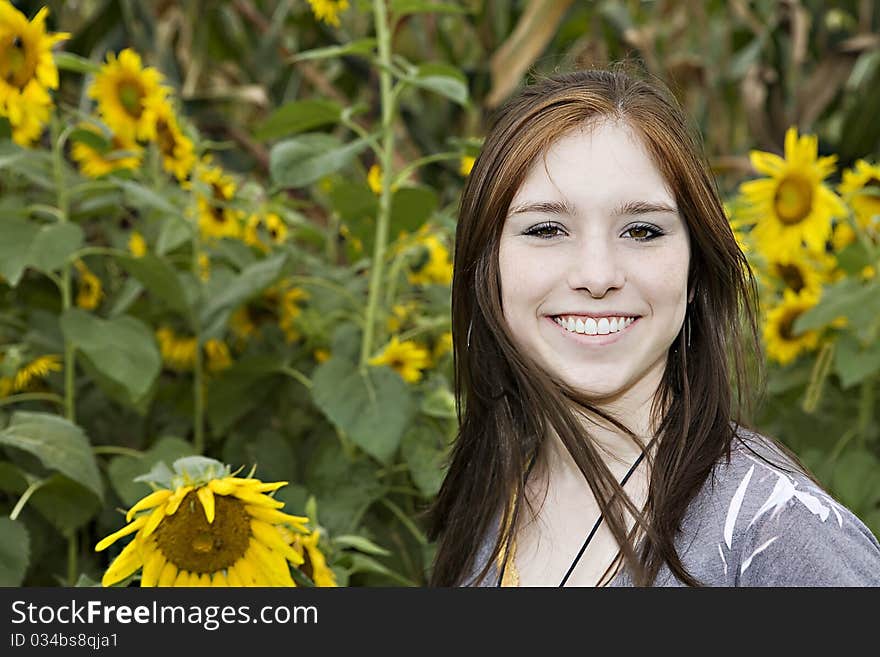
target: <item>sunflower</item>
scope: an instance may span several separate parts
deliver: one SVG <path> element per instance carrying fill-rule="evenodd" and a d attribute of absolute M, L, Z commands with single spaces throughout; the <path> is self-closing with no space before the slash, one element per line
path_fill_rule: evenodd
<path fill-rule="evenodd" d="M 40 379 L 44 379 L 50 372 L 54 371 L 58 372 L 63 370 L 60 355 L 44 355 L 19 368 L 15 375 L 11 380 L 11 391 L 16 392 L 20 392 L 29 389 L 33 383 Z"/>
<path fill-rule="evenodd" d="M 151 67 L 143 67 L 140 56 L 131 49 L 124 49 L 117 58 L 113 53 L 108 53 L 106 63 L 101 67 L 88 91 L 88 95 L 97 101 L 100 114 L 112 131 L 127 140 L 149 141 L 156 138 L 156 122 L 162 105 L 167 103 L 166 97 L 170 89 L 161 84 L 163 77 L 159 71 Z"/>
<path fill-rule="evenodd" d="M 418 306 L 415 302 L 410 302 L 406 303 L 393 305 L 389 316 L 386 323 L 387 328 L 389 332 L 394 333 L 400 332 L 408 318 L 412 317 Z"/>
<path fill-rule="evenodd" d="M 827 277 L 820 272 L 815 265 L 804 257 L 792 257 L 769 261 L 767 269 L 772 276 L 782 282 L 783 286 L 797 294 L 805 292 L 813 296 L 821 295 L 822 286 Z"/>
<path fill-rule="evenodd" d="M 199 228 L 203 237 L 209 240 L 226 237 L 237 238 L 241 237 L 240 212 L 228 206 L 236 191 L 235 181 L 218 166 L 213 166 L 206 160 L 197 168 L 199 180 L 210 188 L 212 196 L 198 195 Z"/>
<path fill-rule="evenodd" d="M 839 197 L 824 184 L 823 180 L 833 172 L 836 156 L 817 157 L 818 139 L 811 135 L 798 136 L 796 127 L 790 127 L 785 136 L 785 159 L 767 152 L 753 151 L 749 155 L 754 169 L 771 177 L 743 183 L 740 188 L 746 202 L 742 212 L 756 224 L 752 232 L 759 249 L 769 257 L 788 257 L 796 255 L 805 243 L 808 249 L 814 252 L 822 252 L 831 233 L 832 217 L 845 215 L 846 209 Z"/>
<path fill-rule="evenodd" d="M 279 312 L 279 326 L 284 333 L 286 341 L 289 343 L 294 342 L 301 337 L 299 332 L 294 325 L 295 321 L 302 311 L 299 302 L 309 299 L 310 295 L 304 289 L 297 287 L 291 287 L 283 292 L 278 304 Z"/>
<path fill-rule="evenodd" d="M 212 459 L 196 456 L 177 459 L 170 470 L 163 464 L 141 479 L 151 481 L 156 490 L 136 503 L 126 514 L 127 526 L 99 541 L 94 550 L 102 551 L 124 536 L 135 533 L 134 539 L 126 545 L 103 575 L 102 586 L 113 586 L 141 570 L 140 586 L 295 586 L 289 564 L 301 566 L 305 558 L 287 543 L 281 530 L 308 533 L 307 517 L 282 513 L 283 503 L 266 494 L 278 490 L 288 482 L 264 483 L 252 477 L 242 478 L 231 475 L 229 467 Z"/>
<path fill-rule="evenodd" d="M 91 310 L 97 308 L 103 296 L 103 291 L 101 281 L 87 266 L 82 260 L 75 260 L 74 265 L 79 273 L 80 279 L 77 289 L 76 305 L 81 308 Z"/>
<path fill-rule="evenodd" d="M 179 180 L 184 181 L 189 177 L 196 164 L 196 159 L 193 142 L 181 131 L 177 118 L 172 109 L 171 104 L 166 102 L 157 105 L 156 118 L 156 142 L 162 157 L 163 168 Z"/>
<path fill-rule="evenodd" d="M 422 371 L 430 366 L 430 354 L 428 350 L 413 341 L 399 342 L 395 335 L 380 354 L 370 359 L 369 364 L 377 366 L 386 365 L 392 368 L 408 383 L 416 383 L 421 379 Z"/>
<path fill-rule="evenodd" d="M 853 169 L 844 170 L 842 174 L 842 181 L 838 188 L 839 191 L 852 207 L 859 226 L 874 231 L 880 232 L 880 166 L 871 164 L 864 160 L 858 160 Z"/>
<path fill-rule="evenodd" d="M 269 252 L 269 247 L 263 239 L 264 233 L 271 244 L 282 244 L 287 239 L 288 231 L 287 226 L 280 216 L 275 213 L 268 213 L 264 215 L 254 214 L 249 217 L 244 232 L 244 242 L 249 245 L 254 246 L 265 252 Z"/>
<path fill-rule="evenodd" d="M 160 347 L 160 351 L 163 361 L 170 369 L 181 372 L 190 371 L 194 368 L 196 359 L 197 339 L 193 337 L 179 337 L 172 329 L 163 326 L 157 329 L 155 334 Z"/>
<path fill-rule="evenodd" d="M 112 172 L 125 169 L 132 170 L 140 168 L 142 148 L 132 139 L 128 139 L 114 134 L 109 140 L 109 147 L 106 151 L 102 151 L 83 140 L 75 140 L 72 146 L 71 155 L 78 164 L 81 172 L 88 177 L 97 178 Z M 82 123 L 77 127 L 99 136 L 105 137 L 100 128 L 92 124 Z"/>
<path fill-rule="evenodd" d="M 0 0 L 0 115 L 9 119 L 14 141 L 23 146 L 29 146 L 41 133 L 49 118 L 52 102 L 47 90 L 57 88 L 59 83 L 58 72 L 52 54 L 52 48 L 57 42 L 70 38 L 70 33 L 47 33 L 45 23 L 49 9 L 42 7 L 31 22 L 7 0 Z"/>
<path fill-rule="evenodd" d="M 451 284 L 453 275 L 453 265 L 450 259 L 448 250 L 435 235 L 427 235 L 419 240 L 426 251 L 416 272 L 412 272 L 408 275 L 408 279 L 411 284 L 421 285 L 432 284 L 447 285 Z"/>
<path fill-rule="evenodd" d="M 230 367 L 232 363 L 228 346 L 222 340 L 214 339 L 208 339 L 204 345 L 204 350 L 207 362 L 206 366 L 208 371 L 214 373 L 221 371 Z"/>
<path fill-rule="evenodd" d="M 789 289 L 785 289 L 783 302 L 768 311 L 763 333 L 768 357 L 783 365 L 790 364 L 800 353 L 816 349 L 819 342 L 819 331 L 809 330 L 801 334 L 794 335 L 792 327 L 794 323 L 801 314 L 817 304 L 819 297 L 809 293 L 796 294 Z"/>
<path fill-rule="evenodd" d="M 130 252 L 137 258 L 143 257 L 147 252 L 147 244 L 142 234 L 137 231 L 133 231 L 128 241 L 128 247 Z"/>
<path fill-rule="evenodd" d="M 291 543 L 291 548 L 304 558 L 304 563 L 300 569 L 313 581 L 316 587 L 337 587 L 335 574 L 327 565 L 325 556 L 318 547 L 320 535 L 320 530 L 316 529 L 309 534 L 295 534 Z"/>
<path fill-rule="evenodd" d="M 348 0 L 308 0 L 315 18 L 335 27 L 339 27 L 340 23 L 338 15 L 348 9 L 349 5 Z"/>

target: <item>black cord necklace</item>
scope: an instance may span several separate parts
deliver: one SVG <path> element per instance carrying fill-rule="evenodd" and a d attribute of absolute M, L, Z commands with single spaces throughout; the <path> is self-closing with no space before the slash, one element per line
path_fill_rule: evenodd
<path fill-rule="evenodd" d="M 586 539 L 564 577 L 559 585 L 560 588 L 565 585 L 580 559 L 599 527 L 605 515 L 601 513 L 598 519 L 589 533 Z M 642 452 L 630 468 L 620 484 L 622 488 L 641 462 L 644 456 L 644 452 Z M 505 553 L 505 558 L 498 579 L 497 587 L 501 586 L 509 555 L 509 550 Z M 528 477 L 535 463 L 537 456 L 537 451 L 532 458 L 526 473 L 525 479 L 528 480 Z M 519 500 L 517 500 L 517 505 L 514 511 L 514 524 L 519 511 Z"/>

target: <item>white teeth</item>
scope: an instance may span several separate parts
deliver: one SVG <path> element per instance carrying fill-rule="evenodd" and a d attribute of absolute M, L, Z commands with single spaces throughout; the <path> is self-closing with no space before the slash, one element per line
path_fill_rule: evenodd
<path fill-rule="evenodd" d="M 605 335 L 620 331 L 626 328 L 636 319 L 632 317 L 627 317 L 601 318 L 597 321 L 596 319 L 588 317 L 586 319 L 569 317 L 565 318 L 556 317 L 555 321 L 569 331 L 589 335 Z"/>

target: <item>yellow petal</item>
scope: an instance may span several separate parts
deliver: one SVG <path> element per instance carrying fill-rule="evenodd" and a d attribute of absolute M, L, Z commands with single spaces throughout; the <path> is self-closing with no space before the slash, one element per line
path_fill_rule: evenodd
<path fill-rule="evenodd" d="M 255 538 L 269 548 L 284 556 L 289 561 L 295 565 L 300 565 L 305 562 L 303 556 L 291 549 L 289 545 L 285 544 L 280 535 L 272 525 L 263 522 L 259 520 L 252 520 L 250 526 L 253 534 Z"/>
<path fill-rule="evenodd" d="M 262 582 L 258 580 L 258 574 L 250 562 L 249 559 L 250 552 L 248 551 L 233 567 L 242 582 L 243 586 L 257 586 L 262 585 Z"/>
<path fill-rule="evenodd" d="M 210 574 L 206 573 L 203 573 L 199 575 L 196 585 L 200 587 L 211 587 L 212 583 L 212 579 Z"/>
<path fill-rule="evenodd" d="M 174 587 L 185 587 L 189 586 L 189 575 L 188 571 L 183 570 L 179 570 L 173 584 Z"/>
<path fill-rule="evenodd" d="M 158 526 L 162 522 L 166 516 L 165 509 L 162 505 L 154 509 L 147 517 L 147 521 L 141 534 L 143 538 L 149 537 Z"/>
<path fill-rule="evenodd" d="M 163 489 L 154 492 L 141 499 L 133 506 L 129 510 L 126 516 L 126 521 L 130 522 L 132 517 L 139 511 L 152 508 L 164 502 L 171 494 L 171 490 Z"/>
<path fill-rule="evenodd" d="M 211 579 L 211 587 L 228 587 L 229 585 L 227 578 L 222 571 L 216 571 Z"/>
<path fill-rule="evenodd" d="M 251 549 L 257 560 L 260 566 L 273 583 L 273 585 L 286 586 L 292 586 L 293 582 L 286 562 L 280 554 L 272 552 L 260 542 L 256 541 L 251 543 Z"/>
<path fill-rule="evenodd" d="M 173 586 L 178 573 L 177 567 L 169 561 L 167 561 L 164 566 L 159 576 L 158 585 L 160 587 L 168 587 Z"/>
<path fill-rule="evenodd" d="M 227 579 L 229 586 L 234 587 L 243 587 L 244 584 L 239 575 L 237 570 L 234 566 L 227 569 Z"/>
<path fill-rule="evenodd" d="M 169 498 L 166 505 L 166 515 L 173 515 L 177 510 L 186 495 L 192 490 L 192 486 L 185 486 L 177 489 Z"/>
<path fill-rule="evenodd" d="M 234 483 L 234 478 L 228 477 L 222 479 L 209 481 L 208 486 L 214 493 L 222 495 L 230 495 L 234 493 L 238 486 Z"/>
<path fill-rule="evenodd" d="M 112 544 L 118 539 L 136 531 L 145 525 L 148 517 L 145 515 L 137 518 L 131 523 L 114 533 L 101 540 L 95 547 L 95 551 L 98 552 L 102 551 Z"/>
<path fill-rule="evenodd" d="M 259 492 L 269 492 L 277 490 L 284 486 L 288 485 L 289 482 L 283 481 L 279 482 L 265 483 L 260 483 L 256 485 L 252 486 L 252 490 Z"/>
<path fill-rule="evenodd" d="M 213 493 L 209 487 L 202 487 L 197 490 L 197 495 L 204 509 L 206 518 L 209 524 L 213 523 L 215 515 L 215 506 Z"/>
<path fill-rule="evenodd" d="M 107 587 L 119 582 L 128 577 L 143 565 L 138 543 L 133 540 L 122 550 L 107 570 L 102 578 L 102 586 Z"/>
<path fill-rule="evenodd" d="M 248 504 L 279 509 L 285 506 L 283 502 L 259 493 L 251 493 L 245 490 L 240 490 L 233 493 L 237 498 Z"/>
<path fill-rule="evenodd" d="M 144 565 L 141 580 L 141 587 L 153 587 L 157 585 L 160 574 L 165 565 L 165 558 L 161 551 L 153 547 L 144 550 Z"/>
<path fill-rule="evenodd" d="M 277 510 L 259 506 L 246 505 L 244 510 L 252 516 L 271 524 L 288 524 L 307 533 L 309 531 L 306 525 L 310 519 L 305 516 L 294 516 Z"/>

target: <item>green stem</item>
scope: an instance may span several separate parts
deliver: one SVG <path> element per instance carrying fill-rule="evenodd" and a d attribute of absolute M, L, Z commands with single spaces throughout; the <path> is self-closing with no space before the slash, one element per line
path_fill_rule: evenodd
<path fill-rule="evenodd" d="M 65 399 L 59 395 L 52 393 L 24 393 L 22 394 L 14 395 L 0 399 L 0 407 L 10 404 L 29 401 L 50 401 L 63 406 L 65 405 Z"/>
<path fill-rule="evenodd" d="M 292 367 L 286 366 L 280 368 L 278 371 L 287 375 L 295 379 L 310 390 L 313 386 L 313 382 L 303 373 Z"/>
<path fill-rule="evenodd" d="M 403 510 L 390 500 L 386 498 L 382 498 L 380 501 L 391 511 L 410 532 L 420 545 L 427 545 L 428 542 L 426 538 L 423 534 Z"/>
<path fill-rule="evenodd" d="M 193 321 L 193 326 L 196 342 L 193 387 L 194 385 L 194 449 L 197 454 L 204 454 L 204 410 L 205 404 L 203 387 L 204 371 L 204 366 L 202 350 L 202 327 L 200 322 L 196 317 Z M 190 196 L 190 201 L 192 205 L 192 216 L 196 218 L 192 233 L 192 253 L 191 270 L 196 280 L 201 284 L 199 256 L 200 252 L 200 236 L 198 224 L 197 200 L 195 189 L 193 189 Z"/>
<path fill-rule="evenodd" d="M 862 382 L 861 389 L 861 394 L 859 406 L 858 425 L 858 443 L 860 447 L 864 447 L 867 440 L 868 431 L 874 408 L 874 378 L 868 378 Z"/>
<path fill-rule="evenodd" d="M 401 342 L 408 340 L 422 333 L 430 331 L 440 327 L 447 327 L 450 321 L 448 317 L 440 317 L 413 328 L 399 335 L 397 339 Z"/>
<path fill-rule="evenodd" d="M 89 246 L 74 252 L 68 257 L 68 262 L 72 262 L 79 259 L 84 256 L 91 255 L 106 255 L 127 257 L 132 255 L 127 251 L 111 247 Z"/>
<path fill-rule="evenodd" d="M 453 159 L 459 159 L 462 153 L 454 152 L 445 152 L 430 155 L 418 159 L 405 166 L 395 177 L 392 182 L 392 185 L 396 185 L 406 179 L 411 172 L 424 165 L 432 162 Z"/>
<path fill-rule="evenodd" d="M 129 448 L 119 446 L 107 445 L 101 445 L 92 447 L 94 455 L 101 455 L 106 454 L 128 456 L 138 458 L 143 458 L 144 454 L 143 452 Z"/>
<path fill-rule="evenodd" d="M 381 69 L 380 74 L 380 88 L 382 108 L 382 127 L 383 149 L 381 156 L 382 182 L 382 191 L 380 198 L 366 318 L 361 348 L 360 367 L 364 370 L 372 353 L 375 321 L 381 287 L 385 252 L 390 220 L 390 168 L 392 163 L 393 145 L 393 131 L 392 126 L 394 107 L 391 74 L 387 69 Z M 390 37 L 387 27 L 385 0 L 373 0 L 375 22 L 380 62 L 389 67 L 391 60 Z"/>
<path fill-rule="evenodd" d="M 383 155 L 381 149 L 376 143 L 375 137 L 371 137 L 367 131 L 345 115 L 344 113 L 341 117 L 341 122 L 348 128 L 357 134 L 358 136 L 367 141 L 377 158 L 381 159 Z"/>
<path fill-rule="evenodd" d="M 53 171 L 59 214 L 59 221 L 63 223 L 69 221 L 69 202 L 67 182 L 64 177 L 63 158 L 64 145 L 68 136 L 75 126 L 70 125 L 62 130 L 57 115 L 53 120 L 51 125 L 53 156 Z M 74 345 L 65 338 L 64 343 L 65 414 L 65 418 L 71 422 L 75 423 L 75 353 Z M 71 259 L 63 264 L 61 280 L 62 313 L 66 313 L 71 308 Z"/>
<path fill-rule="evenodd" d="M 16 504 L 9 516 L 11 520 L 16 520 L 21 511 L 33 493 L 41 487 L 45 482 L 45 480 L 39 480 L 30 484 Z"/>

